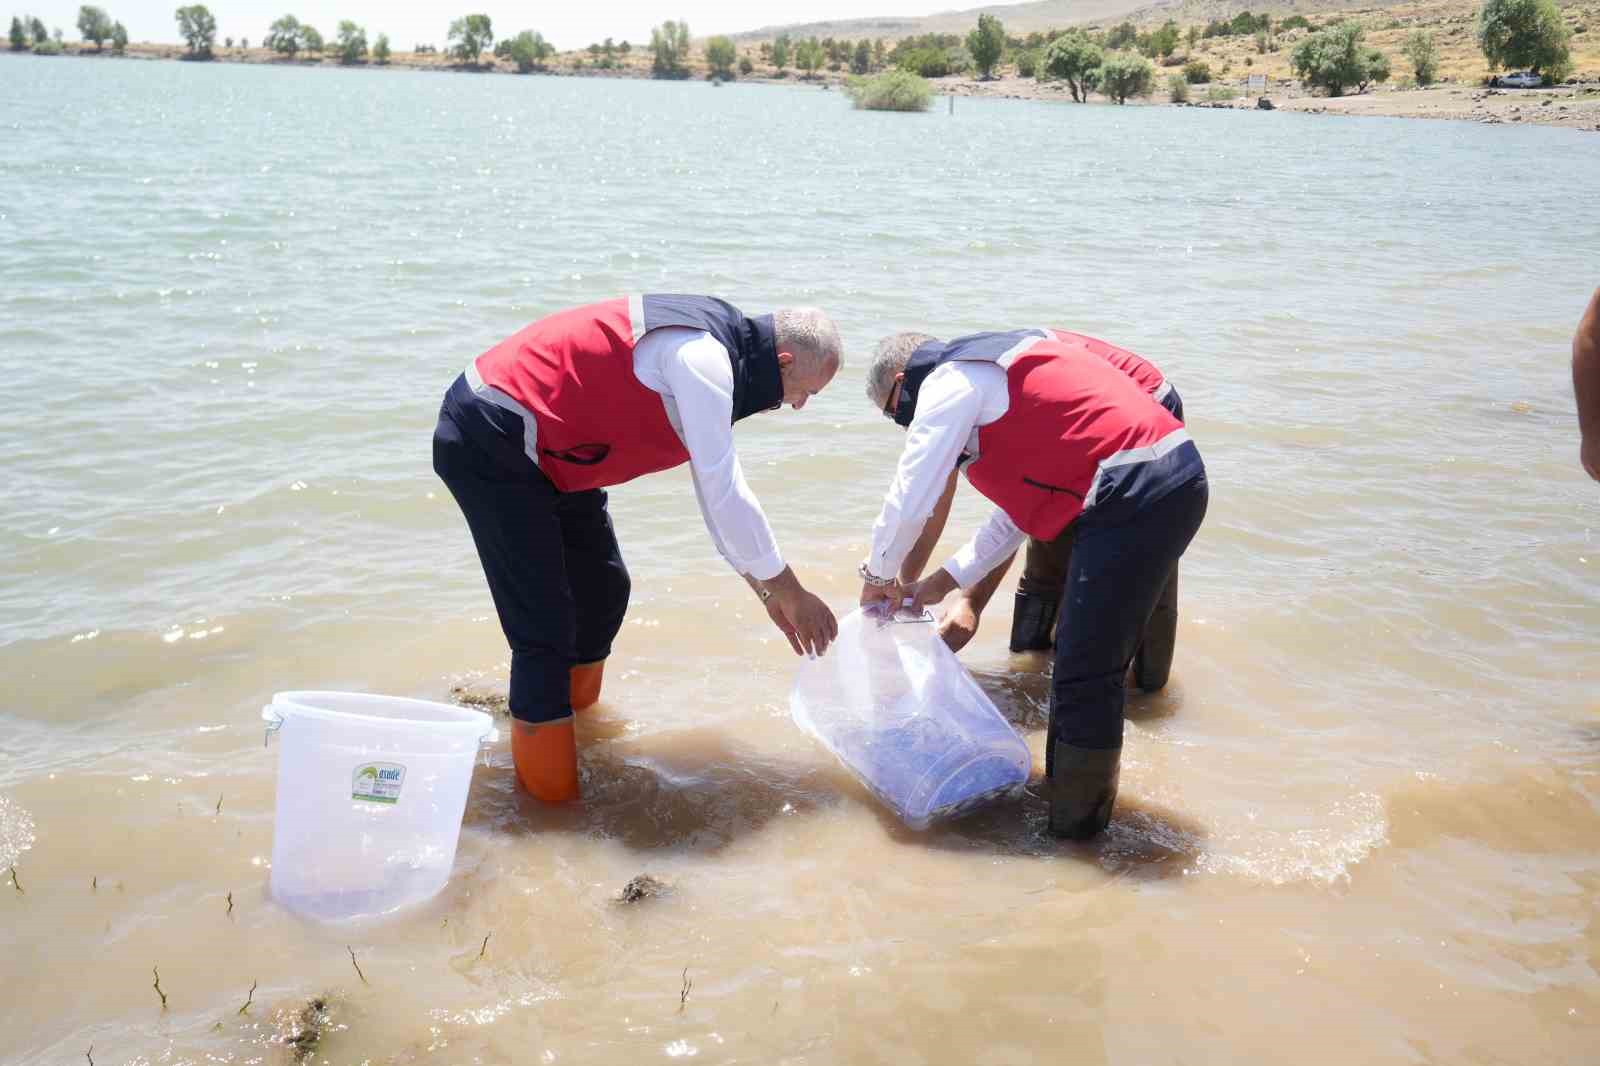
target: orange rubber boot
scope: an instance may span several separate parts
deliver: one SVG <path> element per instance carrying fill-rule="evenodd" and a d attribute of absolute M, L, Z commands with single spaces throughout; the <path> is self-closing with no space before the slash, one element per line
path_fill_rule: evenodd
<path fill-rule="evenodd" d="M 569 716 L 563 719 L 538 724 L 512 719 L 512 752 L 517 777 L 524 789 L 539 800 L 552 804 L 579 799 L 579 787 L 573 717 Z"/>
<path fill-rule="evenodd" d="M 605 661 L 601 660 L 594 662 L 575 665 L 570 670 L 570 702 L 574 711 L 586 709 L 596 703 L 600 697 Z"/>

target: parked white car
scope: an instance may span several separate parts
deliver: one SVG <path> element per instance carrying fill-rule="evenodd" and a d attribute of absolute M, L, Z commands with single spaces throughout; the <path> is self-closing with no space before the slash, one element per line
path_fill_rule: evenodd
<path fill-rule="evenodd" d="M 1500 87 L 1515 88 L 1537 88 L 1543 84 L 1542 76 L 1525 71 L 1507 73 L 1497 78 L 1494 83 Z"/>

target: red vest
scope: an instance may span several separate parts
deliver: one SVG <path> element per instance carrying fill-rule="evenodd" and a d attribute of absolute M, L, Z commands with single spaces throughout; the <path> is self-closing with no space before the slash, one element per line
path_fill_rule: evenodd
<path fill-rule="evenodd" d="M 1132 378 L 1144 388 L 1146 392 L 1160 400 L 1166 382 L 1163 373 L 1152 363 L 1137 354 L 1095 338 L 1065 330 L 1051 328 L 1049 332 L 1058 340 L 1080 346 L 1106 360 Z"/>
<path fill-rule="evenodd" d="M 479 356 L 473 365 L 483 385 L 513 400 L 533 416 L 538 466 L 560 492 L 576 492 L 620 483 L 688 461 L 688 452 L 668 419 L 661 396 L 642 384 L 634 374 L 633 349 L 644 331 L 635 332 L 627 297 L 562 311 L 535 322 Z"/>
<path fill-rule="evenodd" d="M 1009 407 L 1001 418 L 978 429 L 979 456 L 964 469 L 971 484 L 1003 510 L 1027 534 L 1041 540 L 1053 540 L 1092 503 L 1102 468 L 1141 460 L 1145 451 L 1183 427 L 1168 411 L 1153 402 L 1141 385 L 1095 350 L 1087 339 L 1045 340 L 996 360 L 1007 372 Z"/>

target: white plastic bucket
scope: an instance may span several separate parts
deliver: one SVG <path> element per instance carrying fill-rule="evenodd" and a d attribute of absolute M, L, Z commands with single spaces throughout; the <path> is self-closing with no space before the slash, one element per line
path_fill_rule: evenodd
<path fill-rule="evenodd" d="M 482 744 L 499 740 L 490 716 L 478 711 L 427 701 L 349 692 L 290 691 L 277 693 L 261 714 L 281 739 L 270 885 L 272 897 L 293 911 L 319 920 L 340 920 L 386 913 L 431 897 L 446 885 L 452 868 L 474 763 Z"/>

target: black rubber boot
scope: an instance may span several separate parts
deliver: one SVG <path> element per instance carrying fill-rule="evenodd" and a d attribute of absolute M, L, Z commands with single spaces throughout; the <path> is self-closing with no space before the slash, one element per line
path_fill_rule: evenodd
<path fill-rule="evenodd" d="M 1109 823 L 1117 793 L 1121 747 L 1100 750 L 1080 748 L 1056 739 L 1052 743 L 1048 770 L 1050 801 L 1048 830 L 1054 835 L 1079 840 L 1087 839 L 1101 832 Z"/>
<path fill-rule="evenodd" d="M 1175 641 L 1178 618 L 1178 567 L 1174 564 L 1171 574 L 1145 627 L 1140 647 L 1133 661 L 1134 682 L 1145 693 L 1159 692 L 1168 681 L 1175 648 Z"/>
<path fill-rule="evenodd" d="M 1049 650 L 1053 645 L 1052 633 L 1059 607 L 1059 597 L 1028 593 L 1019 590 L 1015 593 L 1013 621 L 1010 640 L 1010 650 L 1015 653 L 1030 651 Z"/>

